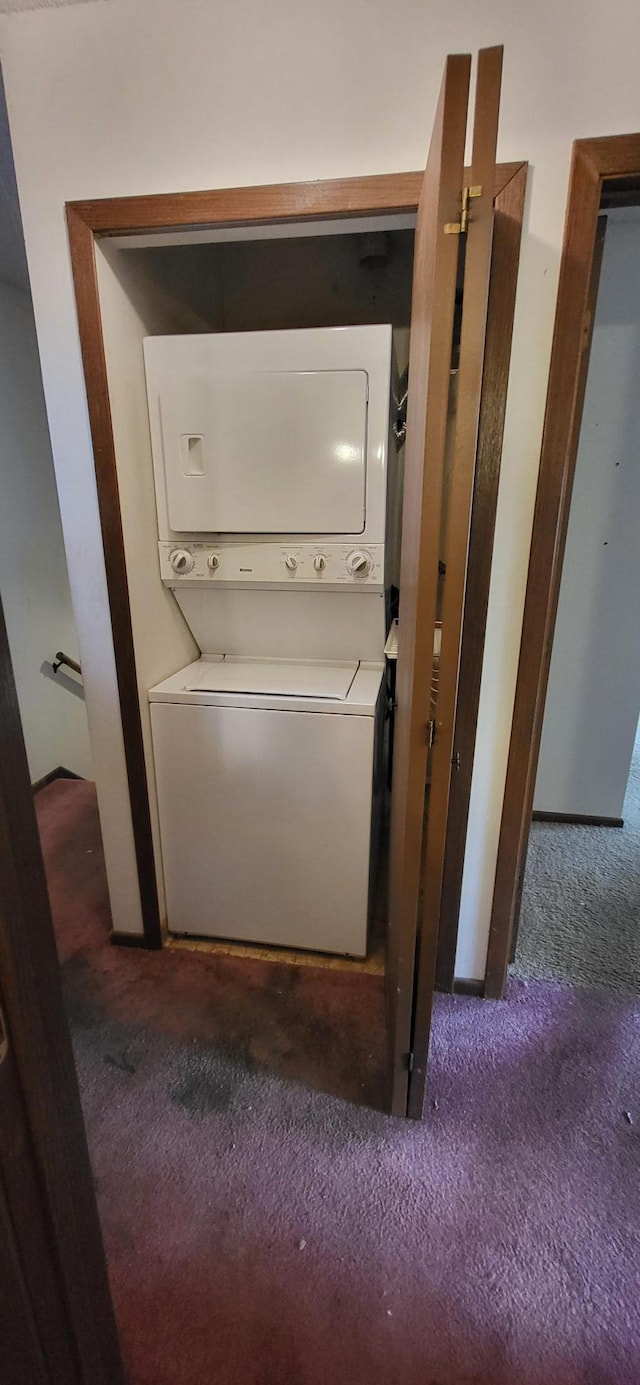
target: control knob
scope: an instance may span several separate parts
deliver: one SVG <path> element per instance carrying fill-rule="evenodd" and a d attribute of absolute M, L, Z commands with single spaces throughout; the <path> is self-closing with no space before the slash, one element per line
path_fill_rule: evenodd
<path fill-rule="evenodd" d="M 208 566 L 210 570 L 214 571 L 218 568 L 219 564 L 219 556 L 215 553 L 210 553 L 207 560 Z"/>
<path fill-rule="evenodd" d="M 173 549 L 169 556 L 169 562 L 173 572 L 179 575 L 186 575 L 193 569 L 195 560 L 191 552 L 184 549 Z"/>
<path fill-rule="evenodd" d="M 313 564 L 315 571 L 319 573 L 323 571 L 326 567 L 326 556 L 319 554 L 314 557 Z"/>
<path fill-rule="evenodd" d="M 285 559 L 285 566 L 288 570 L 292 572 L 296 571 L 298 565 L 298 561 L 294 554 L 288 554 Z"/>
<path fill-rule="evenodd" d="M 370 555 L 362 550 L 353 550 L 347 557 L 346 562 L 347 570 L 351 576 L 361 577 L 366 576 L 371 570 L 372 562 Z"/>

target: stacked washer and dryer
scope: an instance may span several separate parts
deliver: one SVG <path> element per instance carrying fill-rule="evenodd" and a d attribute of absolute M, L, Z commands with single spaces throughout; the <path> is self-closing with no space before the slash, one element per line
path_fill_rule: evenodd
<path fill-rule="evenodd" d="M 169 932 L 354 955 L 365 956 L 384 786 L 383 736 L 386 702 L 384 648 L 390 620 L 388 590 L 397 579 L 397 543 L 387 542 L 387 514 L 396 516 L 392 328 L 377 326 L 146 338 L 144 347 L 158 521 L 161 580 L 171 589 L 202 655 L 149 691 L 168 928 Z"/>

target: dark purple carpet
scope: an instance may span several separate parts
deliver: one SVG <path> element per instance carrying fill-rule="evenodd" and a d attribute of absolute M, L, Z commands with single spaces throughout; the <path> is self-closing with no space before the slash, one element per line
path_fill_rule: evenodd
<path fill-rule="evenodd" d="M 115 1303 L 131 1385 L 634 1385 L 640 1380 L 638 1000 L 544 983 L 514 982 L 504 1004 L 439 998 L 435 1015 L 428 1117 L 422 1125 L 391 1120 L 378 1109 L 384 1100 L 381 984 L 377 978 L 195 954 L 114 949 L 107 941 L 108 915 L 93 786 L 60 780 L 37 795 L 38 810 Z"/>

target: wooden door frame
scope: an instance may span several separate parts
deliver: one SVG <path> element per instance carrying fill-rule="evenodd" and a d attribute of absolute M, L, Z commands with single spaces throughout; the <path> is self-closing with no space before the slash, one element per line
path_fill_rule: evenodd
<path fill-rule="evenodd" d="M 519 663 L 496 869 L 484 995 L 500 999 L 504 991 L 512 939 L 520 908 L 553 639 L 586 383 L 584 361 L 590 326 L 590 286 L 592 281 L 599 211 L 609 206 L 637 203 L 640 184 L 640 133 L 574 141 L 573 149 L 538 482 L 521 639 Z"/>
<path fill-rule="evenodd" d="M 66 207 L 73 276 L 93 450 L 127 772 L 144 932 L 141 936 L 114 935 L 114 940 L 155 948 L 162 946 L 162 939 L 131 616 L 96 262 L 96 242 L 106 238 L 211 227 L 239 227 L 259 223 L 286 224 L 417 212 L 423 171 L 356 178 L 69 202 Z M 522 221 L 521 191 L 526 177 L 526 163 L 518 162 L 497 165 L 495 198 L 511 206 L 510 216 L 518 220 L 518 237 Z M 473 553 L 479 569 L 470 574 L 470 585 L 477 588 L 479 602 L 488 599 L 488 572 L 483 561 L 484 551 L 477 544 Z M 469 689 L 478 688 L 484 647 L 484 629 L 481 639 L 475 638 Z M 497 487 L 496 459 L 487 457 L 483 493 Z M 469 700 L 468 713 L 475 726 L 478 698 Z M 517 264 L 511 255 L 505 261 L 512 271 L 514 293 Z M 491 536 L 493 526 L 484 519 L 484 539 Z M 506 395 L 506 371 L 498 372 Z M 464 851 L 464 839 L 457 838 L 455 849 Z"/>

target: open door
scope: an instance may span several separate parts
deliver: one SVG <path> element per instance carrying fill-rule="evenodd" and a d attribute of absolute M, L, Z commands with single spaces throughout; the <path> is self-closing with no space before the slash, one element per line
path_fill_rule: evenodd
<path fill-rule="evenodd" d="M 401 565 L 389 886 L 388 976 L 393 1113 L 421 1117 L 424 1098 L 452 764 L 455 759 L 453 743 L 492 244 L 493 206 L 502 48 L 481 50 L 478 62 L 470 187 L 462 189 L 471 61 L 467 54 L 447 58 L 419 206 L 415 244 Z M 452 377 L 456 286 L 462 281 L 462 319 L 453 436 L 447 437 Z M 443 623 L 436 694 L 433 684 L 435 620 Z M 450 481 L 445 485 L 447 450 L 453 448 Z"/>
<path fill-rule="evenodd" d="M 5 627 L 0 606 L 0 1331 L 3 1385 L 123 1385 L 123 1376 L 70 1040 L 64 1010 L 48 897 Z"/>

